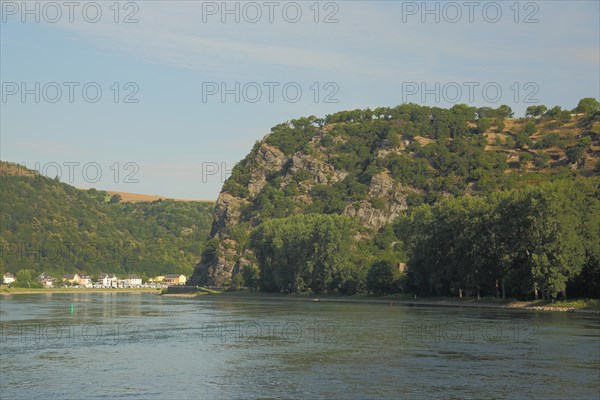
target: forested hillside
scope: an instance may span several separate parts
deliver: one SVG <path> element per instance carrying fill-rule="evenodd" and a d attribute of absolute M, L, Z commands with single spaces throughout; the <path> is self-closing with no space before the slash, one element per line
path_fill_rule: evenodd
<path fill-rule="evenodd" d="M 49 178 L 41 176 L 16 164 L 2 162 L 0 224 L 0 241 L 2 253 L 2 269 L 14 273 L 21 269 L 29 268 L 37 272 L 46 272 L 53 276 L 77 272 L 94 275 L 100 272 L 113 272 L 119 274 L 133 273 L 146 277 L 167 273 L 177 273 L 190 274 L 194 264 L 199 258 L 210 229 L 213 207 L 213 203 L 191 202 L 180 202 L 169 200 L 133 203 L 120 201 L 119 196 L 110 196 L 106 192 L 93 189 L 81 190 Z"/>
<path fill-rule="evenodd" d="M 312 116 L 279 124 L 234 168 L 217 201 L 211 238 L 194 275 L 194 282 L 222 285 L 246 283 L 270 290 L 354 293 L 363 291 L 375 293 L 408 290 L 431 294 L 500 294 L 503 282 L 505 295 L 525 297 L 539 293 L 555 296 L 586 273 L 598 270 L 597 249 L 588 242 L 594 239 L 596 225 L 587 224 L 587 243 L 582 232 L 561 231 L 567 224 L 553 220 L 555 214 L 546 214 L 515 200 L 514 205 L 525 208 L 516 225 L 539 219 L 540 224 L 558 227 L 536 242 L 527 234 L 543 234 L 538 230 L 512 239 L 505 233 L 491 260 L 485 243 L 473 251 L 479 232 L 466 239 L 461 236 L 461 228 L 446 226 L 435 218 L 436 207 L 454 207 L 453 201 L 476 201 L 494 208 L 490 213 L 498 217 L 504 203 L 496 195 L 532 197 L 532 202 L 545 201 L 553 207 L 575 207 L 577 211 L 588 210 L 590 214 L 566 215 L 578 224 L 596 211 L 598 194 L 595 190 L 600 169 L 600 103 L 595 98 L 585 98 L 572 110 L 540 105 L 528 107 L 526 117 L 515 119 L 511 107 L 479 108 L 459 104 L 449 109 L 405 104 L 396 107 L 346 111 L 319 118 Z M 437 248 L 425 261 L 416 249 L 440 238 L 431 228 L 449 229 L 444 238 L 450 248 Z M 570 248 L 566 243 L 547 244 L 554 249 L 540 247 L 551 235 L 582 243 L 568 255 L 555 251 Z M 320 231 L 330 224 L 343 228 L 354 242 L 349 248 L 344 247 L 334 229 Z M 580 195 L 582 202 L 546 197 L 552 190 Z M 344 257 L 319 256 L 314 237 L 324 249 L 343 249 Z M 470 264 L 453 258 L 459 245 L 473 249 L 462 257 L 470 257 Z M 423 225 L 427 219 L 409 219 L 416 212 L 435 213 L 430 226 Z M 297 214 L 327 216 L 322 222 L 292 218 Z M 494 272 L 483 280 L 483 262 L 494 264 Z M 474 209 L 459 218 L 470 218 L 481 211 Z M 491 229 L 507 229 L 508 219 Z M 313 249 L 294 248 L 294 243 L 303 243 Z M 400 264 L 408 264 L 408 270 L 400 274 Z M 509 254 L 506 247 L 520 248 Z M 543 192 L 534 196 L 534 186 Z M 594 291 L 580 286 L 581 291 Z"/>

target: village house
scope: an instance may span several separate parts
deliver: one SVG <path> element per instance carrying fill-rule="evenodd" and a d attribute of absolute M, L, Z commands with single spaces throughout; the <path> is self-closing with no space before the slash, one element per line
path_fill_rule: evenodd
<path fill-rule="evenodd" d="M 91 285 L 91 277 L 87 275 L 81 275 L 79 278 L 79 284 L 82 286 L 86 286 L 86 287 Z"/>
<path fill-rule="evenodd" d="M 149 282 L 156 283 L 162 283 L 166 276 L 160 275 L 149 279 Z"/>
<path fill-rule="evenodd" d="M 142 280 L 140 277 L 133 275 L 129 275 L 125 281 L 125 285 L 130 287 L 137 286 L 141 286 L 142 284 Z"/>
<path fill-rule="evenodd" d="M 75 274 L 67 274 L 63 275 L 63 282 L 67 282 L 71 284 L 79 284 L 80 278 L 79 274 L 77 273 Z"/>
<path fill-rule="evenodd" d="M 162 282 L 168 285 L 185 285 L 185 284 L 187 280 L 186 276 L 181 274 L 167 274 L 163 280 Z"/>
<path fill-rule="evenodd" d="M 54 282 L 54 278 L 47 274 L 48 273 L 43 272 L 37 279 L 44 287 L 48 287 L 49 288 L 53 287 Z"/>
<path fill-rule="evenodd" d="M 46 278 L 38 281 L 45 287 L 50 288 L 52 288 L 54 285 L 54 279 L 52 278 Z"/>
<path fill-rule="evenodd" d="M 9 285 L 15 282 L 15 277 L 12 273 L 8 272 L 5 272 L 3 276 L 3 283 Z"/>
<path fill-rule="evenodd" d="M 117 283 L 118 279 L 117 278 L 114 274 L 100 273 L 98 279 L 97 283 L 103 287 L 117 287 Z"/>

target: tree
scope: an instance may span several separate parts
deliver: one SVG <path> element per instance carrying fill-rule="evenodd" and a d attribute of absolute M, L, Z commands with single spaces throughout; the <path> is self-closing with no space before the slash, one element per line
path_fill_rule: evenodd
<path fill-rule="evenodd" d="M 505 143 L 508 148 L 514 148 L 515 146 L 515 141 L 512 136 L 507 136 L 505 140 Z"/>
<path fill-rule="evenodd" d="M 237 273 L 232 277 L 231 282 L 228 289 L 234 291 L 241 290 L 244 284 L 244 279 L 241 273 Z"/>
<path fill-rule="evenodd" d="M 543 148 L 548 148 L 561 145 L 560 144 L 561 138 L 560 134 L 556 133 L 548 133 L 543 136 L 542 135 L 541 146 Z"/>
<path fill-rule="evenodd" d="M 252 264 L 253 265 L 247 265 L 242 268 L 241 274 L 244 280 L 244 286 L 253 289 L 251 290 L 258 289 L 260 281 L 260 270 L 256 265 Z"/>
<path fill-rule="evenodd" d="M 533 158 L 533 157 L 530 153 L 526 152 L 522 152 L 519 156 L 519 161 L 521 165 L 522 166 L 526 166 Z"/>
<path fill-rule="evenodd" d="M 119 194 L 114 194 L 110 199 L 110 203 L 113 204 L 121 202 L 122 198 Z"/>
<path fill-rule="evenodd" d="M 491 126 L 490 120 L 487 118 L 479 118 L 477 121 L 477 125 L 476 132 L 480 134 L 486 132 Z"/>
<path fill-rule="evenodd" d="M 487 118 L 492 118 L 497 116 L 497 110 L 495 110 L 489 107 L 482 107 L 477 109 L 477 117 L 478 119 Z"/>
<path fill-rule="evenodd" d="M 531 186 L 521 190 L 500 194 L 497 207 L 498 223 L 497 229 L 500 242 L 504 243 L 503 258 L 510 267 L 507 277 L 513 290 L 520 294 L 534 293 L 535 298 L 540 293 L 554 297 L 566 288 L 566 281 L 580 272 L 585 259 L 585 251 L 581 225 L 580 203 L 587 195 L 582 188 L 587 186 L 577 182 L 559 181 L 536 186 Z"/>
<path fill-rule="evenodd" d="M 28 269 L 22 269 L 17 272 L 15 281 L 13 284 L 14 287 L 29 288 L 41 288 L 42 286 L 32 275 L 32 270 Z"/>
<path fill-rule="evenodd" d="M 597 112 L 600 112 L 600 102 L 595 98 L 584 98 L 579 101 L 578 106 L 573 109 L 573 113 L 583 113 L 589 115 L 591 115 Z"/>
<path fill-rule="evenodd" d="M 506 118 L 512 118 L 514 115 L 514 113 L 510 106 L 505 105 L 501 105 L 497 110 L 498 117 L 503 119 Z"/>
<path fill-rule="evenodd" d="M 557 116 L 556 118 L 560 123 L 564 123 L 563 124 L 568 122 L 571 121 L 571 113 L 567 110 L 562 110 Z"/>
<path fill-rule="evenodd" d="M 580 146 L 585 147 L 583 148 L 587 148 L 591 145 L 592 141 L 592 138 L 589 136 L 585 136 L 580 139 Z"/>
<path fill-rule="evenodd" d="M 515 147 L 520 148 L 522 148 L 526 146 L 531 146 L 532 142 L 528 135 L 525 131 L 521 131 L 516 134 L 515 139 Z"/>
<path fill-rule="evenodd" d="M 30 271 L 26 269 L 22 269 L 24 270 L 19 270 L 16 275 L 16 283 L 19 285 L 25 284 L 29 284 L 32 280 L 32 276 Z"/>
<path fill-rule="evenodd" d="M 557 183 L 538 189 L 533 188 L 527 192 L 524 200 L 529 207 L 529 238 L 526 242 L 534 280 L 538 280 L 542 290 L 554 299 L 558 293 L 565 290 L 568 278 L 579 273 L 585 261 L 585 249 L 578 230 L 580 224 L 577 212 L 574 213 L 572 196 L 569 192 L 574 193 L 572 184 Z"/>
<path fill-rule="evenodd" d="M 557 105 L 552 108 L 547 110 L 544 114 L 547 118 L 548 117 L 552 119 L 556 119 L 559 116 L 562 111 L 562 109 L 561 107 Z"/>
<path fill-rule="evenodd" d="M 584 154 L 584 148 L 583 146 L 579 144 L 580 145 L 573 146 L 566 149 L 565 153 L 570 164 L 571 163 L 575 163 L 579 162 L 582 158 Z"/>
<path fill-rule="evenodd" d="M 500 119 L 496 121 L 497 130 L 500 134 L 501 133 L 504 131 L 505 127 L 505 123 L 503 119 Z"/>
<path fill-rule="evenodd" d="M 494 194 L 484 197 L 447 198 L 433 205 L 424 205 L 417 207 L 398 219 L 394 229 L 408 250 L 410 284 L 420 293 L 432 295 L 447 295 L 469 293 L 498 296 L 501 288 L 503 294 L 524 297 L 543 295 L 554 298 L 561 292 L 564 296 L 568 282 L 573 282 L 585 269 L 587 276 L 595 276 L 600 255 L 600 227 L 596 222 L 600 213 L 599 183 L 596 178 L 576 181 L 557 181 Z M 579 290 L 595 290 L 593 286 L 580 281 Z"/>
<path fill-rule="evenodd" d="M 375 295 L 385 295 L 395 293 L 399 291 L 399 284 L 400 274 L 397 268 L 392 265 L 389 261 L 379 261 L 372 265 L 368 272 L 366 280 L 366 287 L 369 292 Z"/>
<path fill-rule="evenodd" d="M 265 221 L 255 229 L 251 236 L 251 246 L 256 256 L 260 269 L 260 286 L 269 291 L 281 291 L 293 293 L 311 291 L 318 293 L 335 292 L 344 282 L 340 277 L 345 276 L 352 255 L 353 233 L 356 228 L 354 223 L 347 217 L 336 215 L 309 214 L 307 215 L 295 215 L 290 217 Z"/>
<path fill-rule="evenodd" d="M 529 106 L 526 110 L 526 116 L 531 117 L 537 118 L 541 116 L 547 111 L 547 107 L 543 105 L 538 105 L 540 106 Z"/>
<path fill-rule="evenodd" d="M 534 165 L 539 168 L 543 168 L 547 166 L 547 164 L 550 159 L 551 158 L 549 154 L 544 152 L 539 152 L 535 154 L 534 159 Z"/>
<path fill-rule="evenodd" d="M 529 121 L 525 124 L 524 129 L 525 133 L 526 133 L 530 136 L 536 132 L 537 130 L 537 128 L 534 122 L 533 121 Z"/>

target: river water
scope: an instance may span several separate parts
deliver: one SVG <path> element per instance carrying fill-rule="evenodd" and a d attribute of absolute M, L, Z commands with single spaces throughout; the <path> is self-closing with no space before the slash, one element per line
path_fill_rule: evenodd
<path fill-rule="evenodd" d="M 517 310 L 404 306 L 393 304 L 362 304 L 244 299 L 213 296 L 199 299 L 163 297 L 154 294 L 102 293 L 44 294 L 3 296 L 0 302 L 0 399 L 121 399 L 336 398 L 340 399 L 403 398 L 442 399 L 600 399 L 600 319 L 597 315 Z"/>

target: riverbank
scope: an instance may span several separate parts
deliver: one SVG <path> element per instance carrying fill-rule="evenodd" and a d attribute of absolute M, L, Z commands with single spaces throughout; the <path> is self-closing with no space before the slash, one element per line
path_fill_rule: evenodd
<path fill-rule="evenodd" d="M 71 288 L 8 288 L 3 285 L 0 289 L 0 296 L 27 294 L 42 294 L 65 293 L 142 293 L 151 293 L 160 294 L 161 289 L 151 288 L 130 288 L 108 289 L 103 289 L 87 288 L 83 289 Z"/>
<path fill-rule="evenodd" d="M 581 299 L 577 300 L 558 301 L 553 304 L 549 301 L 523 301 L 488 299 L 477 300 L 473 299 L 441 298 L 410 298 L 406 295 L 397 295 L 378 297 L 364 295 L 344 296 L 325 295 L 321 296 L 313 295 L 287 294 L 256 292 L 251 292 L 247 290 L 219 292 L 215 290 L 205 289 L 187 293 L 162 293 L 162 289 L 144 288 L 106 289 L 47 288 L 9 288 L 2 284 L 0 288 L 0 296 L 25 294 L 84 293 L 152 293 L 168 297 L 181 298 L 193 298 L 211 296 L 240 299 L 326 302 L 375 304 L 421 306 L 454 307 L 487 308 L 516 309 L 539 311 L 564 312 L 574 312 L 600 314 L 600 300 Z"/>
<path fill-rule="evenodd" d="M 516 309 L 539 311 L 564 312 L 575 312 L 600 314 L 600 300 L 577 300 L 559 301 L 552 303 L 548 301 L 525 301 L 486 299 L 479 300 L 475 299 L 440 298 L 409 298 L 405 295 L 378 297 L 364 295 L 348 296 L 334 296 L 330 295 L 318 296 L 314 295 L 272 294 L 260 292 L 250 292 L 246 290 L 229 292 L 211 293 L 211 295 L 222 297 L 240 299 L 297 301 L 324 302 L 353 303 L 397 305 L 424 306 L 453 307 L 487 308 Z M 167 296 L 195 298 L 200 296 L 204 297 L 208 293 L 192 293 L 163 294 Z"/>

